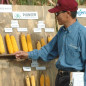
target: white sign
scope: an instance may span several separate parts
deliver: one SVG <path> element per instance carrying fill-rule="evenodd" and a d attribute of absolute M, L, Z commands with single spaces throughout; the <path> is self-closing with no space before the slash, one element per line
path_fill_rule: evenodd
<path fill-rule="evenodd" d="M 12 12 L 12 5 L 0 5 L 0 12 Z"/>
<path fill-rule="evenodd" d="M 34 32 L 41 32 L 41 28 L 34 28 Z"/>
<path fill-rule="evenodd" d="M 19 24 L 11 24 L 11 27 L 14 28 L 18 28 L 19 26 Z"/>
<path fill-rule="evenodd" d="M 13 32 L 12 28 L 4 28 L 5 30 L 5 32 Z"/>
<path fill-rule="evenodd" d="M 86 17 L 86 8 L 78 8 L 77 15 L 77 17 Z"/>
<path fill-rule="evenodd" d="M 31 71 L 31 67 L 23 67 L 23 71 Z"/>
<path fill-rule="evenodd" d="M 45 28 L 45 32 L 54 32 L 54 28 Z"/>
<path fill-rule="evenodd" d="M 13 19 L 38 19 L 38 13 L 36 12 L 13 12 Z"/>
<path fill-rule="evenodd" d="M 11 24 L 18 24 L 18 20 L 11 20 Z"/>
<path fill-rule="evenodd" d="M 38 28 L 45 28 L 45 24 L 38 24 Z"/>
<path fill-rule="evenodd" d="M 72 78 L 73 80 L 73 86 L 84 86 L 84 72 L 73 72 Z"/>
<path fill-rule="evenodd" d="M 46 67 L 36 67 L 36 70 L 46 70 Z"/>
<path fill-rule="evenodd" d="M 26 32 L 27 30 L 27 28 L 17 28 L 17 31 L 20 32 Z"/>
<path fill-rule="evenodd" d="M 38 24 L 44 24 L 44 21 L 38 21 Z"/>

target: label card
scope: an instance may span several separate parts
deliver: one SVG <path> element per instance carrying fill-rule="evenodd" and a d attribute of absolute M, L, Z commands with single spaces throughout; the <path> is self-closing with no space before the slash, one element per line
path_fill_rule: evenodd
<path fill-rule="evenodd" d="M 84 72 L 73 72 L 72 78 L 73 80 L 73 86 L 84 86 Z"/>
<path fill-rule="evenodd" d="M 13 19 L 38 19 L 38 12 L 13 12 Z"/>
<path fill-rule="evenodd" d="M 11 24 L 11 27 L 14 28 L 18 28 L 19 26 L 19 24 Z"/>
<path fill-rule="evenodd" d="M 86 17 L 86 8 L 78 8 L 77 13 L 77 17 Z"/>
<path fill-rule="evenodd" d="M 45 32 L 54 32 L 54 28 L 45 28 Z"/>
<path fill-rule="evenodd" d="M 38 63 L 37 60 L 32 60 L 31 67 L 38 67 Z"/>
<path fill-rule="evenodd" d="M 36 67 L 36 70 L 46 70 L 46 67 Z"/>
<path fill-rule="evenodd" d="M 1 3 L 0 8 L 0 12 L 12 12 L 12 5 L 2 5 Z"/>
<path fill-rule="evenodd" d="M 44 21 L 38 21 L 38 24 L 44 24 Z"/>
<path fill-rule="evenodd" d="M 23 67 L 23 71 L 31 71 L 31 67 Z"/>
<path fill-rule="evenodd" d="M 5 30 L 5 32 L 13 32 L 12 28 L 4 28 Z"/>
<path fill-rule="evenodd" d="M 38 28 L 45 28 L 45 24 L 38 24 Z"/>
<path fill-rule="evenodd" d="M 27 31 L 27 28 L 17 28 L 18 33 L 19 32 L 23 32 Z"/>
<path fill-rule="evenodd" d="M 18 20 L 11 20 L 11 24 L 18 24 Z"/>
<path fill-rule="evenodd" d="M 34 28 L 34 32 L 41 32 L 41 28 Z"/>

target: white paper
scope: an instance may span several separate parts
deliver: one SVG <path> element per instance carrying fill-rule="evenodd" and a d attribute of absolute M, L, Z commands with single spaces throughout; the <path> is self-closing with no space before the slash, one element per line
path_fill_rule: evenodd
<path fill-rule="evenodd" d="M 72 78 L 73 80 L 73 86 L 84 86 L 84 72 L 73 72 Z"/>
<path fill-rule="evenodd" d="M 5 30 L 5 32 L 13 32 L 12 28 L 4 28 Z"/>
<path fill-rule="evenodd" d="M 18 24 L 18 20 L 11 20 L 11 24 Z"/>
<path fill-rule="evenodd" d="M 36 67 L 36 70 L 46 70 L 46 69 L 45 65 L 44 67 Z"/>
<path fill-rule="evenodd" d="M 34 28 L 34 32 L 41 32 L 41 28 Z"/>
<path fill-rule="evenodd" d="M 11 27 L 14 28 L 18 28 L 19 26 L 19 24 L 11 24 Z"/>
<path fill-rule="evenodd" d="M 0 12 L 12 12 L 12 5 L 2 5 L 1 3 L 0 8 Z"/>
<path fill-rule="evenodd" d="M 37 60 L 32 60 L 31 67 L 38 67 L 38 63 Z"/>
<path fill-rule="evenodd" d="M 17 31 L 20 32 L 26 32 L 27 30 L 27 28 L 17 28 Z"/>
<path fill-rule="evenodd" d="M 45 28 L 45 32 L 54 32 L 54 28 Z"/>
<path fill-rule="evenodd" d="M 78 8 L 77 15 L 77 17 L 86 17 L 86 8 Z"/>
<path fill-rule="evenodd" d="M 23 67 L 23 71 L 31 71 L 31 67 Z"/>
<path fill-rule="evenodd" d="M 38 21 L 38 24 L 44 24 L 44 21 Z"/>
<path fill-rule="evenodd" d="M 45 28 L 45 24 L 38 24 L 38 28 Z"/>
<path fill-rule="evenodd" d="M 38 12 L 13 12 L 13 19 L 38 19 Z"/>

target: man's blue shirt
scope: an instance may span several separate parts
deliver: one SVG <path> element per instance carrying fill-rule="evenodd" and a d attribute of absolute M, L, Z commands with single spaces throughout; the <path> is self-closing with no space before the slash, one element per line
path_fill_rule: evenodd
<path fill-rule="evenodd" d="M 29 56 L 29 58 L 34 59 L 38 59 L 40 58 L 44 60 L 44 61 L 48 61 L 53 59 L 57 57 L 58 55 L 59 57 L 57 63 L 56 61 L 56 66 L 58 69 L 70 71 L 77 70 L 81 70 L 86 69 L 85 67 L 86 57 L 86 28 L 83 26 L 76 20 L 76 22 L 72 24 L 72 25 L 67 28 L 66 29 L 63 25 L 60 29 L 54 38 L 46 45 L 39 50 L 35 49 L 34 51 L 30 52 L 28 52 Z"/>

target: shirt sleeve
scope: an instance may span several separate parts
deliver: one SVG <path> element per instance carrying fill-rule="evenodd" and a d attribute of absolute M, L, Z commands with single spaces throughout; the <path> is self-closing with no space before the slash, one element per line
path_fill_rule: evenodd
<path fill-rule="evenodd" d="M 45 61 L 48 61 L 53 59 L 57 57 L 58 55 L 58 33 L 47 45 L 43 46 L 40 50 L 34 49 L 33 51 L 29 52 L 28 53 L 28 54 L 29 57 L 27 57 L 35 60 L 40 58 Z"/>

